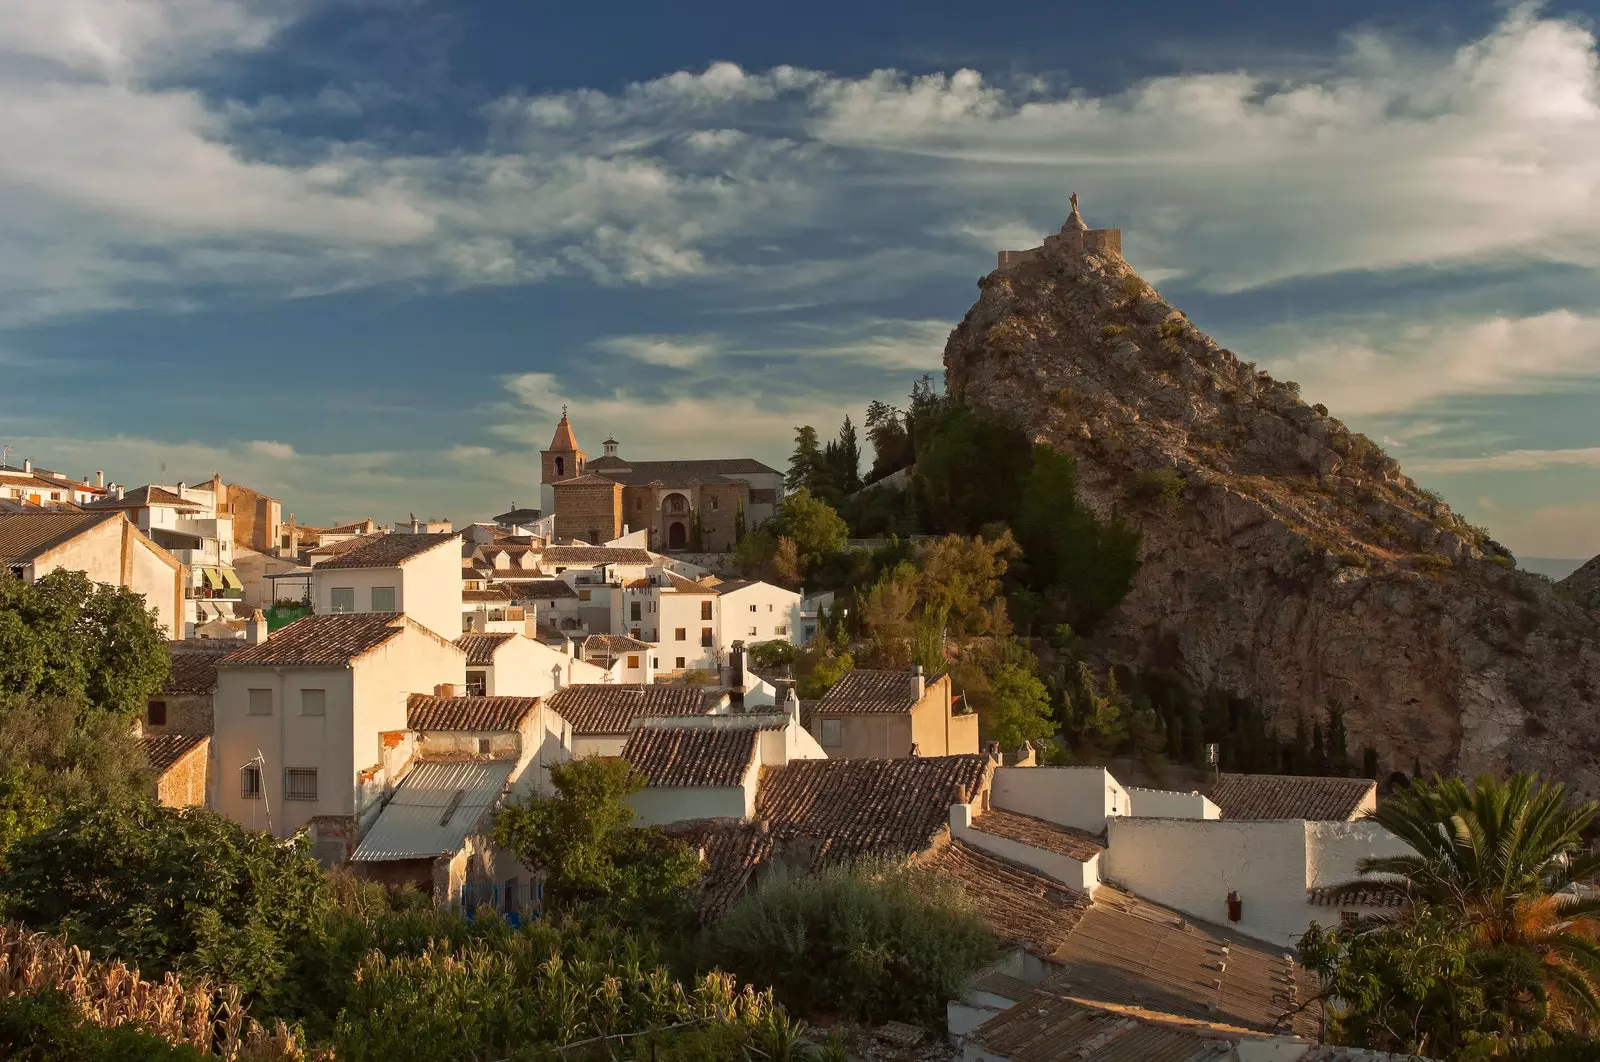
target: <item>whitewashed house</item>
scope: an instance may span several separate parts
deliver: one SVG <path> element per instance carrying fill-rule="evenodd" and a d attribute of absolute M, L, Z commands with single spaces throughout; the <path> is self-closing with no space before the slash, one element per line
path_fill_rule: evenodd
<path fill-rule="evenodd" d="M 459 535 L 448 532 L 432 533 L 398 533 L 374 537 L 334 557 L 318 562 L 312 569 L 313 610 L 320 615 L 404 612 L 409 618 L 449 641 L 462 634 L 462 588 Z"/>

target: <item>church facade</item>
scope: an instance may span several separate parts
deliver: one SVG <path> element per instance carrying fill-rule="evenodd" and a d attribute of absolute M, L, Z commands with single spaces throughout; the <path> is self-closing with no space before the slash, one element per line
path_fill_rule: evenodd
<path fill-rule="evenodd" d="M 541 451 L 541 496 L 546 511 L 554 514 L 554 533 L 558 540 L 577 539 L 598 543 L 619 537 L 626 531 L 646 530 L 648 548 L 660 552 L 689 550 L 717 552 L 733 549 L 741 517 L 746 528 L 753 528 L 774 516 L 783 493 L 784 474 L 752 458 L 633 461 L 620 456 L 618 440 L 606 438 L 603 456 L 591 460 L 579 446 L 565 410 L 548 449 Z"/>

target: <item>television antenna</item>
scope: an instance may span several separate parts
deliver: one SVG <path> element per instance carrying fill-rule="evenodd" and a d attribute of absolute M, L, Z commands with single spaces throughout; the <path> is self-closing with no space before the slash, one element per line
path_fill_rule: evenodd
<path fill-rule="evenodd" d="M 266 765 L 263 753 L 258 749 L 254 757 L 241 766 L 240 771 L 242 777 L 245 770 L 255 766 L 257 773 L 257 791 L 261 799 L 267 822 L 267 832 L 272 833 L 272 826 L 270 810 L 270 804 L 265 783 L 266 775 Z"/>

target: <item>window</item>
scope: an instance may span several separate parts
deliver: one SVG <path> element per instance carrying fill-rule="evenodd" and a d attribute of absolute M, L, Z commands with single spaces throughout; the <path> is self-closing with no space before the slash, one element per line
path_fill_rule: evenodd
<path fill-rule="evenodd" d="M 712 511 L 717 511 L 719 507 L 719 501 L 717 497 L 713 496 L 710 500 L 710 507 Z"/>
<path fill-rule="evenodd" d="M 486 737 L 481 737 L 477 739 L 477 751 L 479 755 L 490 755 L 491 740 Z"/>
<path fill-rule="evenodd" d="M 635 511 L 643 511 L 643 497 L 635 497 Z"/>
<path fill-rule="evenodd" d="M 758 608 L 757 604 L 752 604 L 748 606 L 750 612 L 757 612 Z"/>
<path fill-rule="evenodd" d="M 769 603 L 767 606 L 767 612 L 771 613 L 773 610 L 773 605 Z"/>
<path fill-rule="evenodd" d="M 396 604 L 396 588 L 391 586 L 384 587 L 372 587 L 371 592 L 371 610 L 375 612 L 392 612 L 397 611 Z"/>
<path fill-rule="evenodd" d="M 701 635 L 701 643 L 702 647 L 711 647 L 713 644 L 713 633 L 710 627 L 702 628 Z"/>
<path fill-rule="evenodd" d="M 656 669 L 660 669 L 659 658 L 652 657 L 651 664 L 652 668 Z"/>
<path fill-rule="evenodd" d="M 631 669 L 638 668 L 640 665 L 640 655 L 628 655 L 626 666 Z"/>
<path fill-rule="evenodd" d="M 592 591 L 588 589 L 580 589 L 578 596 L 580 601 L 590 601 Z"/>
<path fill-rule="evenodd" d="M 317 768 L 285 768 L 284 801 L 315 801 L 317 797 Z"/>
<path fill-rule="evenodd" d="M 630 602 L 630 621 L 637 622 L 641 620 L 641 602 L 637 601 Z"/>
<path fill-rule="evenodd" d="M 683 670 L 686 666 L 686 657 L 675 657 L 675 668 L 678 670 Z"/>
<path fill-rule="evenodd" d="M 1350 927 L 1359 924 L 1360 920 L 1359 912 L 1347 910 L 1340 910 L 1340 917 L 1341 926 Z"/>
<path fill-rule="evenodd" d="M 335 587 L 330 590 L 330 612 L 335 613 L 353 613 L 355 609 L 355 589 L 351 587 Z"/>
<path fill-rule="evenodd" d="M 262 794 L 261 783 L 261 775 L 259 766 L 252 764 L 242 768 L 240 773 L 241 783 L 241 796 L 246 799 L 260 799 Z"/>
<path fill-rule="evenodd" d="M 758 635 L 758 628 L 754 626 L 750 626 L 748 629 L 748 634 L 750 637 L 754 637 Z"/>
<path fill-rule="evenodd" d="M 559 456 L 554 458 L 556 476 L 563 476 L 565 472 L 565 461 L 563 457 Z"/>
<path fill-rule="evenodd" d="M 777 625 L 773 628 L 774 636 L 781 637 L 786 637 L 788 634 L 788 629 L 787 625 Z"/>
<path fill-rule="evenodd" d="M 326 705 L 326 691 L 322 689 L 301 689 L 300 715 L 305 716 L 324 716 Z"/>
<path fill-rule="evenodd" d="M 674 641 L 686 641 L 686 628 L 675 628 L 674 633 Z"/>
<path fill-rule="evenodd" d="M 164 726 L 167 720 L 166 701 L 149 701 L 147 709 L 147 724 L 154 726 Z"/>
<path fill-rule="evenodd" d="M 701 613 L 700 617 L 702 621 L 710 621 L 713 617 L 713 602 L 709 600 L 701 601 Z"/>
<path fill-rule="evenodd" d="M 268 689 L 248 689 L 248 701 L 247 714 L 255 716 L 268 716 L 272 714 L 272 691 Z"/>
<path fill-rule="evenodd" d="M 466 695 L 479 697 L 486 696 L 486 671 L 467 671 L 466 676 Z"/>
<path fill-rule="evenodd" d="M 841 744 L 841 738 L 840 721 L 836 719 L 823 719 L 821 725 L 821 745 L 837 747 Z"/>

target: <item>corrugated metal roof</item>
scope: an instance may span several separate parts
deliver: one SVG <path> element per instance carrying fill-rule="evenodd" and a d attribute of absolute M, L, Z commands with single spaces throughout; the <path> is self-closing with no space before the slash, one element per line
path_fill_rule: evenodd
<path fill-rule="evenodd" d="M 458 851 L 485 811 L 494 805 L 506 788 L 514 764 L 507 761 L 482 763 L 472 762 L 450 763 L 425 761 L 410 771 L 352 856 L 353 861 L 375 862 L 435 857 Z"/>

